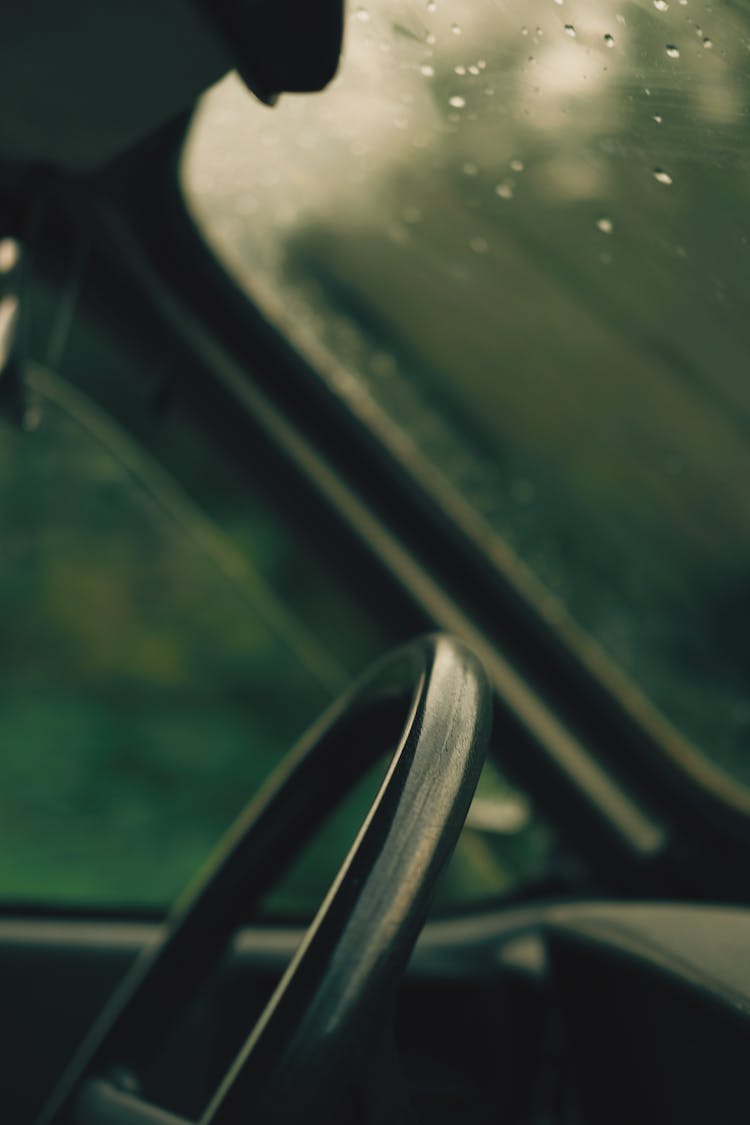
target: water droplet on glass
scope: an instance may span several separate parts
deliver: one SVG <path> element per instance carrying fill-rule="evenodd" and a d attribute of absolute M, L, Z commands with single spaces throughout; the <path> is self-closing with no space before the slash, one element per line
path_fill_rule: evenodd
<path fill-rule="evenodd" d="M 596 226 L 599 231 L 606 234 L 612 234 L 614 227 L 612 220 L 606 217 L 602 217 L 596 220 Z"/>
<path fill-rule="evenodd" d="M 435 74 L 435 70 L 433 66 L 428 64 L 425 64 L 420 67 L 420 73 L 425 77 L 433 77 Z"/>
<path fill-rule="evenodd" d="M 473 76 L 477 76 L 481 73 L 477 65 L 470 65 L 468 68 L 468 73 Z"/>
<path fill-rule="evenodd" d="M 0 274 L 10 272 L 16 265 L 20 259 L 20 247 L 17 241 L 12 238 L 7 237 L 0 240 Z"/>
<path fill-rule="evenodd" d="M 363 7 L 359 7 L 356 11 L 356 16 L 357 20 L 364 23 L 369 22 L 370 18 L 369 11 Z"/>
<path fill-rule="evenodd" d="M 454 66 L 454 73 L 460 76 L 465 76 L 467 72 L 465 66 L 461 65 Z"/>
<path fill-rule="evenodd" d="M 570 24 L 564 24 L 564 30 L 567 35 L 571 37 L 576 37 L 576 31 L 574 25 Z"/>
<path fill-rule="evenodd" d="M 457 36 L 462 34 L 462 28 L 456 23 L 451 24 L 451 32 Z"/>
<path fill-rule="evenodd" d="M 487 66 L 487 62 L 483 59 L 479 59 L 478 61 L 477 59 L 477 66 L 480 70 L 484 70 Z"/>
<path fill-rule="evenodd" d="M 713 44 L 712 40 L 708 37 L 704 37 L 703 42 L 703 47 L 706 49 L 713 49 Z"/>
<path fill-rule="evenodd" d="M 672 176 L 661 168 L 655 168 L 653 174 L 655 179 L 660 183 L 666 185 L 672 185 L 673 181 Z"/>
<path fill-rule="evenodd" d="M 620 13 L 617 13 L 615 18 L 616 18 L 617 23 L 623 26 L 626 24 L 626 19 L 624 15 Z"/>
<path fill-rule="evenodd" d="M 474 163 L 468 162 L 463 164 L 462 169 L 463 174 L 469 176 L 476 176 L 478 173 L 478 166 Z"/>
<path fill-rule="evenodd" d="M 513 171 L 519 173 L 524 171 L 524 167 L 523 161 L 516 159 L 510 161 L 510 167 Z"/>
<path fill-rule="evenodd" d="M 454 108 L 460 109 L 466 107 L 466 99 L 458 95 L 454 95 L 449 98 L 449 105 Z"/>
<path fill-rule="evenodd" d="M 477 254 L 483 254 L 487 252 L 489 248 L 489 245 L 486 239 L 480 236 L 477 236 L 470 239 L 469 246 L 472 251 Z"/>
<path fill-rule="evenodd" d="M 667 56 L 673 59 L 676 59 L 680 57 L 680 52 L 679 48 L 675 45 L 671 44 L 667 44 L 665 48 Z"/>
<path fill-rule="evenodd" d="M 658 11 L 662 12 L 666 12 L 669 8 L 669 3 L 665 0 L 653 0 L 653 5 Z"/>
<path fill-rule="evenodd" d="M 427 0 L 426 8 L 427 12 L 432 14 L 437 11 L 437 3 L 433 0 Z"/>
<path fill-rule="evenodd" d="M 513 198 L 513 186 L 507 183 L 498 183 L 494 189 L 496 194 L 502 199 L 509 200 Z"/>
<path fill-rule="evenodd" d="M 662 115 L 658 114 L 654 114 L 652 119 L 653 119 L 655 123 L 660 124 L 662 123 L 663 119 Z"/>
<path fill-rule="evenodd" d="M 521 31 L 522 36 L 528 36 L 528 27 L 524 26 L 522 26 Z"/>
<path fill-rule="evenodd" d="M 554 0 L 554 3 L 559 6 L 562 6 L 564 2 L 564 0 Z"/>
<path fill-rule="evenodd" d="M 615 43 L 614 36 L 608 33 L 603 36 L 605 45 L 609 48 L 613 48 Z"/>

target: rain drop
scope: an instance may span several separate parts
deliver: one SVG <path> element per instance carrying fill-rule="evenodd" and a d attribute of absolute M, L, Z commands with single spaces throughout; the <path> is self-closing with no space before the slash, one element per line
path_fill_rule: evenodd
<path fill-rule="evenodd" d="M 465 76 L 467 72 L 465 66 L 461 65 L 454 66 L 454 73 L 460 76 Z"/>
<path fill-rule="evenodd" d="M 567 35 L 571 37 L 576 37 L 576 31 L 574 25 L 569 24 L 564 25 L 564 30 Z"/>
<path fill-rule="evenodd" d="M 666 12 L 669 8 L 669 3 L 665 0 L 653 0 L 653 5 L 658 11 L 662 12 Z"/>
<path fill-rule="evenodd" d="M 462 34 L 462 28 L 456 23 L 451 24 L 451 30 L 454 35 L 458 36 Z"/>
<path fill-rule="evenodd" d="M 608 33 L 603 36 L 605 45 L 609 48 L 613 48 L 615 43 L 614 36 Z"/>
<path fill-rule="evenodd" d="M 425 64 L 420 67 L 420 73 L 425 77 L 433 77 L 435 73 L 435 70 L 433 66 L 428 64 Z"/>
<path fill-rule="evenodd" d="M 473 76 L 479 76 L 480 72 L 479 67 L 475 65 L 470 65 L 468 68 L 468 73 Z"/>
<path fill-rule="evenodd" d="M 672 176 L 661 168 L 655 168 L 653 174 L 655 179 L 660 183 L 666 185 L 673 185 L 673 180 Z"/>
<path fill-rule="evenodd" d="M 20 245 L 12 238 L 7 237 L 0 240 L 0 273 L 8 273 L 14 268 L 20 259 Z"/>
<path fill-rule="evenodd" d="M 612 220 L 606 217 L 602 217 L 596 220 L 596 226 L 599 231 L 605 234 L 612 234 L 614 227 Z"/>
<path fill-rule="evenodd" d="M 427 12 L 431 14 L 437 11 L 437 3 L 433 0 L 427 0 L 426 8 Z"/>
<path fill-rule="evenodd" d="M 454 108 L 459 109 L 466 107 L 466 99 L 458 95 L 455 95 L 449 98 L 449 105 Z"/>
<path fill-rule="evenodd" d="M 703 47 L 706 49 L 713 49 L 713 44 L 712 40 L 708 37 L 704 37 L 703 42 Z"/>
<path fill-rule="evenodd" d="M 369 22 L 370 18 L 370 15 L 367 9 L 363 7 L 359 7 L 356 11 L 356 16 L 357 20 L 363 23 Z"/>
<path fill-rule="evenodd" d="M 663 117 L 659 114 L 655 114 L 652 119 L 653 119 L 655 123 L 660 124 L 663 122 Z"/>
<path fill-rule="evenodd" d="M 519 173 L 524 171 L 524 165 L 522 161 L 517 159 L 510 160 L 510 167 L 513 171 Z"/>
<path fill-rule="evenodd" d="M 513 189 L 511 185 L 507 183 L 499 183 L 494 189 L 496 194 L 501 198 L 505 200 L 509 200 L 513 198 Z"/>
<path fill-rule="evenodd" d="M 463 163 L 462 170 L 463 174 L 467 176 L 476 176 L 478 173 L 478 167 L 475 163 L 471 162 Z"/>
<path fill-rule="evenodd" d="M 675 45 L 671 44 L 667 44 L 665 48 L 667 56 L 672 59 L 676 59 L 680 57 L 680 52 L 679 48 Z"/>

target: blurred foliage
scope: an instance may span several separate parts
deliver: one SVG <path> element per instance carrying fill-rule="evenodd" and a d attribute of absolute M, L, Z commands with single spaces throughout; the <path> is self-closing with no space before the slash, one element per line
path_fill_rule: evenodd
<path fill-rule="evenodd" d="M 138 382 L 137 360 L 82 310 L 67 344 L 64 367 L 72 383 L 37 366 L 30 370 L 30 387 L 40 425 L 30 433 L 0 426 L 0 845 L 0 897 L 7 902 L 161 908 L 181 890 L 285 751 L 348 680 L 389 645 L 375 606 L 363 603 L 321 551 L 262 493 L 262 482 L 250 482 L 178 402 L 155 418 Z M 265 906 L 275 913 L 307 914 L 317 905 L 368 808 L 379 779 L 373 774 L 341 809 Z M 499 894 L 544 866 L 548 837 L 521 832 L 501 861 L 483 844 L 464 846 L 446 881 L 443 903 Z M 103 379 L 127 428 L 114 421 L 94 400 Z M 40 285 L 35 302 L 38 326 L 57 296 Z"/>
<path fill-rule="evenodd" d="M 4 831 L 0 880 L 5 898 L 35 896 L 160 903 L 174 894 L 279 757 L 328 699 L 330 694 L 271 631 L 243 596 L 164 514 L 158 512 L 110 453 L 48 402 L 42 426 L 33 435 L 2 434 L 0 516 L 4 544 L 0 598 L 3 628 L 0 640 L 0 726 L 4 751 L 0 822 Z M 273 559 L 281 529 L 256 520 L 258 554 Z"/>

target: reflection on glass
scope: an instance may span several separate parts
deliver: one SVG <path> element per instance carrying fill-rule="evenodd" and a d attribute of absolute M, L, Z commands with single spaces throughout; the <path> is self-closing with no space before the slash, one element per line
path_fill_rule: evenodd
<path fill-rule="evenodd" d="M 750 395 L 748 383 L 750 214 L 750 14 L 740 4 L 669 0 L 547 0 L 384 2 L 353 12 L 342 73 L 332 89 L 317 99 L 289 99 L 272 113 L 254 105 L 231 77 L 206 98 L 185 153 L 184 180 L 193 211 L 226 264 L 360 414 L 391 417 L 391 439 L 424 460 L 425 473 L 475 521 L 495 558 L 588 661 L 616 680 L 607 656 L 682 732 L 737 776 L 750 781 L 750 714 L 745 636 L 750 617 Z"/>

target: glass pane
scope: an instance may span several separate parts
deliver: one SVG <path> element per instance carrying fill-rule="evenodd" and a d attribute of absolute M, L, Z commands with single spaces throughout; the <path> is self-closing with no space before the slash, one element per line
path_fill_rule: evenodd
<path fill-rule="evenodd" d="M 301 540 L 247 486 L 226 488 L 219 451 L 177 410 L 163 425 L 163 443 L 181 447 L 225 526 L 212 522 L 167 473 L 76 389 L 38 368 L 30 376 L 43 421 L 33 434 L 0 428 L 0 618 L 0 897 L 6 900 L 160 906 L 175 897 L 282 754 L 350 678 L 385 647 L 377 625 Z M 333 616 L 328 626 L 320 623 L 321 602 Z M 346 616 L 347 626 L 336 627 L 335 612 Z"/>
<path fill-rule="evenodd" d="M 0 902 L 162 908 L 181 891 L 269 772 L 306 727 L 358 672 L 393 643 L 380 630 L 374 607 L 363 605 L 288 522 L 222 456 L 216 445 L 177 404 L 159 419 L 159 450 L 201 503 L 76 387 L 40 368 L 31 369 L 29 382 L 41 423 L 31 434 L 0 427 L 0 618 Z M 548 870 L 551 839 L 522 798 L 495 781 L 489 766 L 480 789 L 490 800 L 494 826 L 481 821 L 465 833 L 438 900 L 444 909 L 497 896 Z M 358 787 L 263 905 L 270 915 L 304 917 L 316 910 L 369 807 L 385 768 L 385 761 Z"/>
<path fill-rule="evenodd" d="M 330 91 L 311 99 L 285 99 L 273 113 L 255 104 L 232 76 L 207 96 L 193 126 L 183 165 L 185 191 L 204 234 L 231 271 L 357 411 L 373 421 L 388 417 L 388 432 L 571 646 L 643 707 L 642 693 L 690 739 L 737 778 L 750 782 L 750 723 L 745 636 L 750 615 L 750 403 L 747 279 L 750 262 L 748 191 L 750 16 L 744 4 L 695 0 L 434 0 L 386 1 L 352 9 L 342 73 Z"/>

